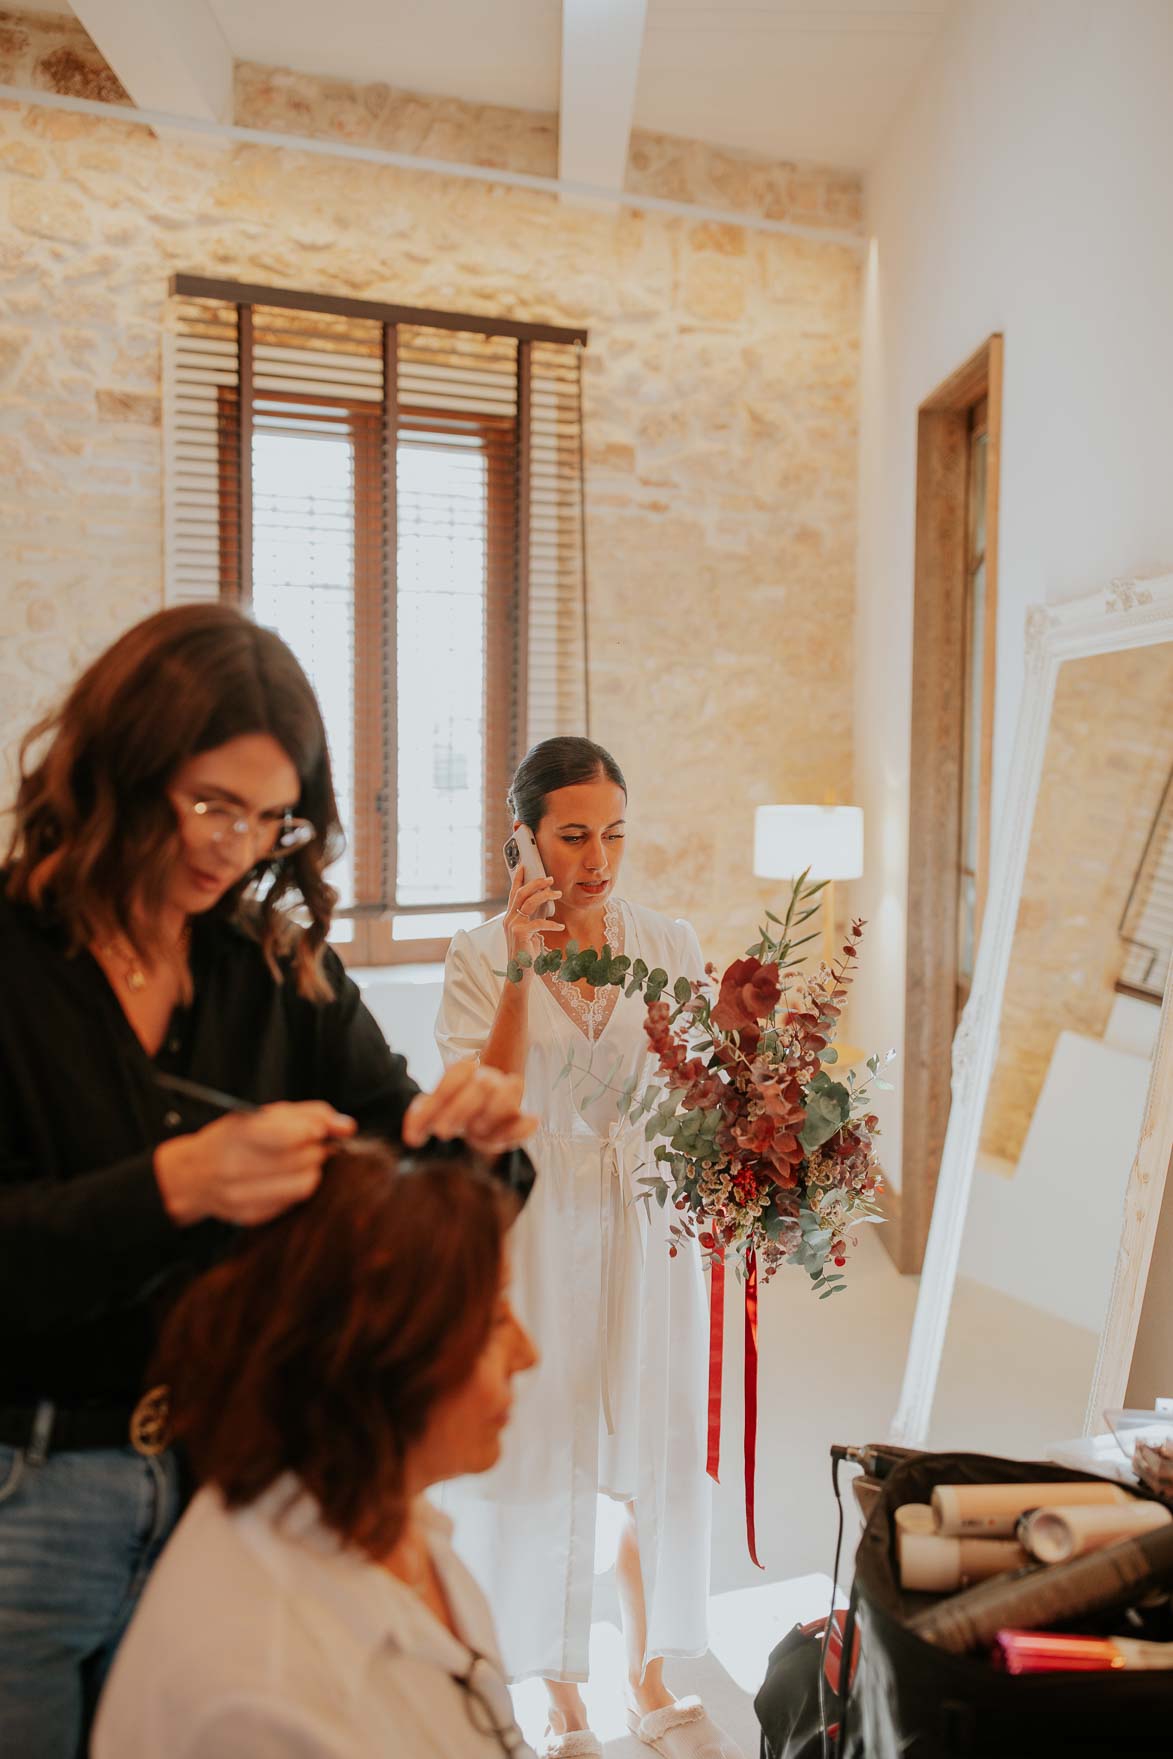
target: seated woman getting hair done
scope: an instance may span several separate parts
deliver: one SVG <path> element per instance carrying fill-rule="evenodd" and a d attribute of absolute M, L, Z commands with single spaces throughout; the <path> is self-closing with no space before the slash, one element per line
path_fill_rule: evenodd
<path fill-rule="evenodd" d="M 162 1341 L 156 1373 L 171 1387 L 176 1431 L 203 1486 L 162 1555 L 119 1652 L 97 1714 L 92 1759 L 434 1759 L 533 1758 L 516 1726 L 487 1605 L 448 1543 L 449 1524 L 423 1497 L 429 1484 L 493 1466 L 510 1412 L 512 1377 L 536 1361 L 534 1347 L 510 1308 L 505 1234 L 517 1202 L 484 1164 L 461 1148 L 444 1160 L 397 1156 L 383 1145 L 354 1143 L 332 1155 L 315 1196 L 251 1237 L 244 1249 L 191 1286 L 173 1309 Z"/>
<path fill-rule="evenodd" d="M 393 1142 L 461 1136 L 490 1153 L 517 1144 L 535 1125 L 519 1113 L 521 1082 L 467 1059 L 428 1096 L 419 1093 L 326 941 L 336 896 L 325 875 L 342 842 L 321 715 L 306 676 L 280 638 L 224 605 L 165 610 L 128 631 L 79 678 L 61 707 L 27 738 L 7 868 L 0 868 L 0 1698 L 0 1753 L 24 1759 L 75 1759 L 101 1681 L 144 1578 L 179 1511 L 181 1491 L 174 1452 L 160 1449 L 159 1414 L 144 1377 L 167 1306 L 182 1285 L 231 1246 L 235 1229 L 261 1224 L 311 1195 L 331 1146 L 357 1129 Z"/>

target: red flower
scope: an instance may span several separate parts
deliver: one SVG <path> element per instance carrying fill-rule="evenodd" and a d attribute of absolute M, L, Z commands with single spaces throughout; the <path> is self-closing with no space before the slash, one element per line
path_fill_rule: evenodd
<path fill-rule="evenodd" d="M 751 1159 L 768 1180 L 791 1186 L 795 1181 L 794 1168 L 801 1164 L 805 1154 L 796 1135 L 778 1128 L 768 1115 L 761 1114 L 751 1121 L 743 1120 L 734 1125 L 732 1132 L 740 1154 Z"/>
<path fill-rule="evenodd" d="M 753 956 L 732 962 L 721 980 L 719 999 L 711 1014 L 712 1022 L 724 1031 L 755 1031 L 757 1022 L 769 1016 L 777 1005 L 781 994 L 778 969 L 774 964 L 764 965 Z"/>

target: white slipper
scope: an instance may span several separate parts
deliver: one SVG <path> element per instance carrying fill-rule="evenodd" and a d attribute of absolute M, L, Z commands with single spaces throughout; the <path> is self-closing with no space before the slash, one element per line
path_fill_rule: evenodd
<path fill-rule="evenodd" d="M 554 1732 L 548 1724 L 537 1749 L 538 1759 L 602 1759 L 603 1749 L 596 1735 L 588 1729 L 560 1733 Z"/>
<path fill-rule="evenodd" d="M 699 1697 L 690 1695 L 667 1707 L 642 1716 L 635 1710 L 627 1709 L 627 1722 L 630 1729 L 642 1742 L 667 1759 L 744 1759 L 742 1752 L 710 1718 Z"/>

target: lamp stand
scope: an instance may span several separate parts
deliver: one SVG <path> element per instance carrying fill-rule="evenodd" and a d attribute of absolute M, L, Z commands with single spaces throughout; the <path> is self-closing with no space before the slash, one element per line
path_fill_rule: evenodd
<path fill-rule="evenodd" d="M 822 959 L 829 966 L 833 965 L 836 949 L 834 892 L 834 880 L 827 880 L 824 885 L 822 893 Z"/>

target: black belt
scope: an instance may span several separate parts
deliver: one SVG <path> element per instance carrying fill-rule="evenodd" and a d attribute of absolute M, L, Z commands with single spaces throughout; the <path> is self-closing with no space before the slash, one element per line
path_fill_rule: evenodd
<path fill-rule="evenodd" d="M 55 1408 L 44 1446 L 46 1452 L 119 1447 L 129 1445 L 131 1416 L 134 1406 L 128 1405 L 83 1409 Z M 0 1407 L 0 1443 L 19 1448 L 28 1448 L 33 1442 L 38 1406 Z"/>
<path fill-rule="evenodd" d="M 29 1406 L 0 1407 L 0 1444 L 26 1449 L 43 1456 L 51 1452 L 131 1447 L 146 1458 L 164 1451 L 169 1442 L 169 1403 L 166 1387 L 156 1387 L 134 1404 L 74 1409 L 59 1407 L 49 1401 Z"/>

